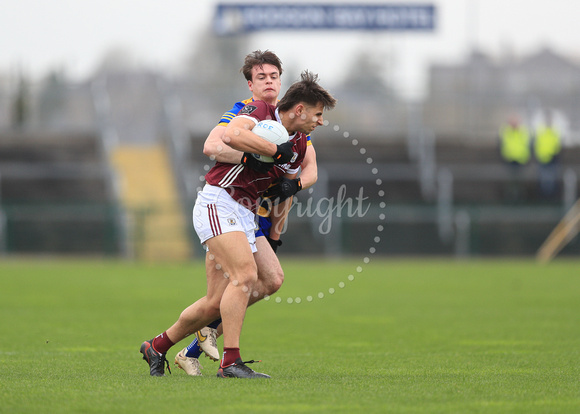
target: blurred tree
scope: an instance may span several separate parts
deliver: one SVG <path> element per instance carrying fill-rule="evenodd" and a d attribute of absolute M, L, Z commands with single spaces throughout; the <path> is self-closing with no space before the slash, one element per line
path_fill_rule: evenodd
<path fill-rule="evenodd" d="M 392 86 L 387 81 L 391 77 L 392 58 L 379 51 L 369 49 L 367 42 L 360 47 L 357 53 L 345 61 L 348 66 L 345 77 L 333 92 L 335 97 L 339 99 L 339 104 L 331 116 L 341 119 L 341 127 L 350 130 L 357 130 L 369 135 L 376 134 L 384 134 L 384 130 L 388 129 L 392 135 L 400 133 L 401 129 L 406 127 L 406 107 L 402 105 L 398 95 Z M 380 123 L 375 121 L 381 119 Z"/>
<path fill-rule="evenodd" d="M 223 103 L 242 99 L 248 93 L 247 86 L 240 71 L 245 56 L 250 53 L 248 36 L 228 36 L 224 37 L 216 36 L 212 31 L 208 30 L 200 37 L 195 39 L 195 45 L 191 53 L 186 59 L 186 75 L 192 82 L 196 89 L 202 93 L 206 99 L 217 101 L 223 106 Z"/>
<path fill-rule="evenodd" d="M 97 73 L 124 72 L 135 71 L 139 66 L 136 58 L 130 51 L 122 47 L 113 47 L 105 52 L 98 66 Z"/>
<path fill-rule="evenodd" d="M 18 82 L 15 96 L 12 105 L 12 126 L 16 129 L 23 129 L 26 125 L 30 117 L 30 90 L 29 81 L 23 71 L 20 71 L 18 77 Z"/>
<path fill-rule="evenodd" d="M 386 75 L 388 75 L 388 68 L 381 62 L 385 59 L 380 55 L 373 51 L 365 50 L 360 50 L 358 54 L 350 61 L 351 63 L 346 75 L 339 88 L 343 91 L 349 94 L 365 96 L 369 98 L 374 97 L 379 97 L 384 99 L 386 97 L 394 97 L 395 94 L 393 90 L 384 80 Z"/>
<path fill-rule="evenodd" d="M 53 126 L 58 125 L 62 120 L 64 107 L 66 96 L 66 78 L 64 72 L 61 70 L 53 70 L 43 79 L 38 99 L 38 114 L 40 125 Z"/>

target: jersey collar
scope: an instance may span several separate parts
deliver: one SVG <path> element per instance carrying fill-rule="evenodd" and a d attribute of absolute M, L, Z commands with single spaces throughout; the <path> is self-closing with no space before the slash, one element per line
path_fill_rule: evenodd
<path fill-rule="evenodd" d="M 276 108 L 275 111 L 275 115 L 277 122 L 282 123 L 281 119 L 279 115 L 278 108 Z M 291 139 L 293 139 L 297 134 L 297 132 L 296 132 L 292 135 L 288 137 Z"/>

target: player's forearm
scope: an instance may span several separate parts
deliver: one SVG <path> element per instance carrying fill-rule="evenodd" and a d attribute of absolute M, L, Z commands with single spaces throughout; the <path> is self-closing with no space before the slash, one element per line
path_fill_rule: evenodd
<path fill-rule="evenodd" d="M 254 153 L 269 156 L 274 156 L 277 151 L 277 146 L 253 133 L 251 130 L 255 125 L 252 121 L 242 118 L 234 118 L 227 127 L 222 142 L 234 149 L 243 152 Z"/>
<path fill-rule="evenodd" d="M 242 152 L 234 149 L 225 144 L 222 139 L 224 135 L 226 128 L 225 126 L 216 126 L 209 134 L 204 144 L 203 153 L 212 160 L 226 163 L 239 164 L 242 156 Z"/>
<path fill-rule="evenodd" d="M 222 142 L 220 146 L 216 147 L 213 153 L 213 158 L 211 155 L 210 158 L 220 162 L 234 164 L 240 164 L 243 153 L 230 147 Z"/>
<path fill-rule="evenodd" d="M 316 183 L 318 177 L 317 170 L 317 166 L 316 155 L 313 145 L 308 145 L 305 156 L 301 166 L 300 180 L 301 180 L 302 189 L 308 188 Z"/>
<path fill-rule="evenodd" d="M 279 240 L 284 228 L 285 223 L 292 203 L 292 196 L 281 203 L 273 206 L 270 216 L 272 223 L 270 231 L 270 238 L 274 240 Z"/>
<path fill-rule="evenodd" d="M 317 168 L 304 168 L 300 174 L 300 178 L 303 190 L 310 187 L 316 183 L 317 179 Z"/>

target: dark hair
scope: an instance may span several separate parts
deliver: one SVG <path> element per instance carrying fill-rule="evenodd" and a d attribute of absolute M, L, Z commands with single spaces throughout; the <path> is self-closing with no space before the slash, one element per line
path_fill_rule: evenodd
<path fill-rule="evenodd" d="M 287 111 L 299 103 L 304 103 L 310 106 L 315 106 L 322 103 L 327 110 L 334 108 L 336 104 L 336 99 L 326 90 L 318 84 L 318 75 L 305 70 L 301 75 L 301 80 L 292 84 L 278 104 L 278 109 L 283 112 Z"/>
<path fill-rule="evenodd" d="M 276 54 L 268 50 L 262 52 L 261 50 L 257 50 L 245 56 L 244 64 L 240 70 L 248 81 L 252 81 L 252 71 L 253 67 L 258 66 L 262 66 L 265 64 L 270 64 L 274 66 L 278 69 L 280 76 L 282 73 L 282 64 L 280 60 Z"/>

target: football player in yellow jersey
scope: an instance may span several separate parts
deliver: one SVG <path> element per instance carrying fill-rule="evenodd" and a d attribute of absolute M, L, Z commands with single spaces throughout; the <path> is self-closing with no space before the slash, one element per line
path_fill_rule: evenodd
<path fill-rule="evenodd" d="M 251 98 L 238 102 L 229 110 L 225 112 L 218 124 L 211 131 L 205 142 L 203 151 L 211 160 L 235 164 L 243 163 L 250 168 L 260 168 L 260 165 L 248 165 L 259 163 L 254 157 L 245 157 L 243 153 L 225 145 L 222 139 L 228 124 L 246 104 L 259 99 L 276 106 L 281 87 L 282 63 L 273 52 L 257 50 L 247 55 L 241 70 L 248 83 L 249 90 L 253 93 Z M 291 197 L 285 200 L 286 209 L 278 209 L 278 214 L 272 214 L 270 218 L 260 217 L 259 229 L 256 233 L 256 242 L 257 252 L 253 255 L 261 278 L 265 282 L 257 288 L 259 295 L 250 297 L 248 306 L 277 291 L 283 283 L 284 274 L 275 252 L 281 243 L 280 236 L 283 221 L 291 202 Z M 196 333 L 196 338 L 176 355 L 175 364 L 189 375 L 196 376 L 202 375 L 198 358 L 203 351 L 211 360 L 218 360 L 220 356 L 217 347 L 217 338 L 221 333 L 221 320 L 217 320 Z M 301 167 L 300 177 L 286 184 L 284 196 L 290 197 L 298 191 L 309 187 L 317 181 L 316 153 L 308 135 L 308 144 L 306 154 Z M 205 266 L 212 271 L 217 271 L 214 266 Z"/>

